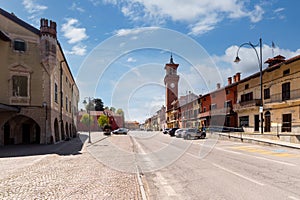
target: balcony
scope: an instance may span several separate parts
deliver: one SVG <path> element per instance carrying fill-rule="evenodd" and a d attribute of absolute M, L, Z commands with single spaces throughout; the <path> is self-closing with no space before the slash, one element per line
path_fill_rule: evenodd
<path fill-rule="evenodd" d="M 261 100 L 259 99 L 254 99 L 252 100 L 240 102 L 234 105 L 233 106 L 234 110 L 236 110 L 244 108 L 249 108 L 253 107 L 260 106 L 260 104 Z"/>
<path fill-rule="evenodd" d="M 296 89 L 298 90 L 293 90 L 288 93 L 287 93 L 284 95 L 281 93 L 272 94 L 269 99 L 264 99 L 264 103 L 266 104 L 271 103 L 276 103 L 288 100 L 293 100 L 300 99 L 300 89 Z"/>

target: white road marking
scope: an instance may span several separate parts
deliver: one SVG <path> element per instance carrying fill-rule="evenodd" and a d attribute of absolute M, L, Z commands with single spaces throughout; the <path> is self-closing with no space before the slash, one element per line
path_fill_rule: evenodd
<path fill-rule="evenodd" d="M 289 199 L 296 200 L 300 200 L 300 199 L 293 196 L 288 196 Z"/>
<path fill-rule="evenodd" d="M 229 153 L 236 154 L 240 155 L 243 154 L 243 153 L 232 151 L 224 149 L 218 148 L 220 147 L 216 147 L 214 148 L 220 151 L 223 151 Z"/>
<path fill-rule="evenodd" d="M 279 161 L 275 160 L 262 157 L 255 156 L 251 156 L 256 158 L 259 159 L 264 160 L 277 163 L 281 164 L 296 167 L 294 166 L 298 166 L 297 165 L 290 163 Z M 250 156 L 252 155 L 247 155 L 249 156 Z M 246 155 L 248 154 L 244 154 Z"/>
<path fill-rule="evenodd" d="M 163 188 L 165 192 L 166 192 L 168 196 L 177 196 L 177 195 L 174 189 L 169 185 L 167 181 L 162 175 L 160 172 L 155 172 L 155 173 L 157 177 L 157 182 L 161 185 L 162 185 Z M 134 137 L 132 137 L 133 140 L 138 149 L 141 154 L 146 154 L 146 152 L 144 150 Z M 149 158 L 145 157 L 144 159 L 150 162 L 152 161 Z"/>
<path fill-rule="evenodd" d="M 212 163 L 214 166 L 218 168 L 228 172 L 239 177 L 249 181 L 253 183 L 257 184 L 261 186 L 262 186 L 266 185 L 262 183 L 253 179 L 240 174 L 231 170 L 226 168 L 214 163 Z"/>
<path fill-rule="evenodd" d="M 167 194 L 169 196 L 177 196 L 177 195 L 174 189 L 169 185 L 167 181 L 162 175 L 160 172 L 156 172 L 157 180 L 164 189 L 164 190 Z"/>

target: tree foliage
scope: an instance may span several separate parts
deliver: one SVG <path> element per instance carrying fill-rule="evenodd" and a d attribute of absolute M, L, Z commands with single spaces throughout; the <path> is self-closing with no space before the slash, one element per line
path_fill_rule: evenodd
<path fill-rule="evenodd" d="M 103 99 L 98 98 L 96 99 L 94 99 L 95 106 L 95 110 L 98 111 L 104 111 L 104 104 L 102 100 Z"/>
<path fill-rule="evenodd" d="M 120 109 L 117 109 L 116 113 L 120 115 L 124 116 L 124 111 L 123 110 L 119 108 Z"/>
<path fill-rule="evenodd" d="M 83 114 L 80 120 L 80 122 L 86 125 L 87 126 L 89 126 L 90 123 L 90 126 L 93 122 L 94 121 L 93 116 L 90 115 L 86 113 L 87 114 Z"/>
<path fill-rule="evenodd" d="M 105 125 L 109 125 L 109 117 L 105 115 L 100 115 L 100 117 L 98 119 L 98 126 L 103 128 Z"/>

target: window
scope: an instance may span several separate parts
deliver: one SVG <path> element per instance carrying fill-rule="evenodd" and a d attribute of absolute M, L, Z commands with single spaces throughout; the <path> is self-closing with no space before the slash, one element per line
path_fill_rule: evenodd
<path fill-rule="evenodd" d="M 63 92 L 61 92 L 61 107 L 63 107 Z"/>
<path fill-rule="evenodd" d="M 70 109 L 72 108 L 71 101 L 69 103 L 69 112 L 71 113 L 72 110 Z"/>
<path fill-rule="evenodd" d="M 249 116 L 243 116 L 239 118 L 240 123 L 240 127 L 249 127 Z"/>
<path fill-rule="evenodd" d="M 12 76 L 12 80 L 13 86 L 12 85 L 13 92 L 12 90 L 12 95 L 16 97 L 27 97 L 28 95 L 28 77 L 26 76 L 21 76 L 16 75 Z"/>
<path fill-rule="evenodd" d="M 19 51 L 23 51 L 23 53 L 26 49 L 26 46 L 24 41 L 20 40 L 14 40 L 13 45 L 14 50 Z"/>
<path fill-rule="evenodd" d="M 290 69 L 285 70 L 283 72 L 283 76 L 289 75 L 290 73 Z"/>
<path fill-rule="evenodd" d="M 217 109 L 217 104 L 211 104 L 211 108 L 210 109 L 212 110 Z"/>
<path fill-rule="evenodd" d="M 206 107 L 204 107 L 203 110 L 203 112 L 206 112 Z"/>
<path fill-rule="evenodd" d="M 68 98 L 67 96 L 65 100 L 67 101 L 65 101 L 66 105 L 66 111 L 68 111 Z"/>
<path fill-rule="evenodd" d="M 54 93 L 54 99 L 57 104 L 58 102 L 58 87 L 56 83 L 55 82 Z"/>
<path fill-rule="evenodd" d="M 291 99 L 290 98 L 290 82 L 288 82 L 283 84 L 282 85 L 282 101 L 287 100 Z"/>
<path fill-rule="evenodd" d="M 245 87 L 245 89 L 249 89 L 249 84 L 246 84 Z"/>
<path fill-rule="evenodd" d="M 292 115 L 290 114 L 283 114 L 282 117 L 282 132 L 291 132 L 291 128 L 292 126 L 291 127 L 292 120 L 291 122 L 292 118 Z"/>
<path fill-rule="evenodd" d="M 226 95 L 230 94 L 230 90 L 226 90 Z"/>
<path fill-rule="evenodd" d="M 225 102 L 224 103 L 224 108 L 232 108 L 232 101 L 230 100 Z"/>
<path fill-rule="evenodd" d="M 268 89 L 264 89 L 264 99 L 270 99 L 270 88 L 266 88 Z"/>
<path fill-rule="evenodd" d="M 253 93 L 252 92 L 245 94 L 241 95 L 241 102 L 244 102 L 253 100 Z"/>

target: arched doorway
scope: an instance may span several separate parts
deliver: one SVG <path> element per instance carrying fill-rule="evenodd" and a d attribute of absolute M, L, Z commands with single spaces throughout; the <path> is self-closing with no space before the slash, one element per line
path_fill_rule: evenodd
<path fill-rule="evenodd" d="M 65 135 L 64 128 L 64 124 L 62 120 L 61 122 L 61 139 L 64 140 L 65 140 Z"/>
<path fill-rule="evenodd" d="M 8 120 L 4 125 L 4 144 L 34 144 L 32 143 L 40 144 L 41 135 L 41 131 L 40 127 L 37 122 L 33 120 L 33 119 L 23 115 L 18 115 Z"/>
<path fill-rule="evenodd" d="M 55 142 L 58 142 L 60 140 L 59 135 L 59 126 L 57 118 L 55 118 L 54 122 L 54 126 L 55 138 Z"/>
<path fill-rule="evenodd" d="M 68 127 L 68 123 L 66 121 L 65 129 L 66 137 L 69 138 L 69 132 Z"/>
<path fill-rule="evenodd" d="M 271 115 L 269 111 L 268 110 L 265 114 L 265 130 L 263 131 L 267 132 L 270 132 L 271 126 Z"/>

